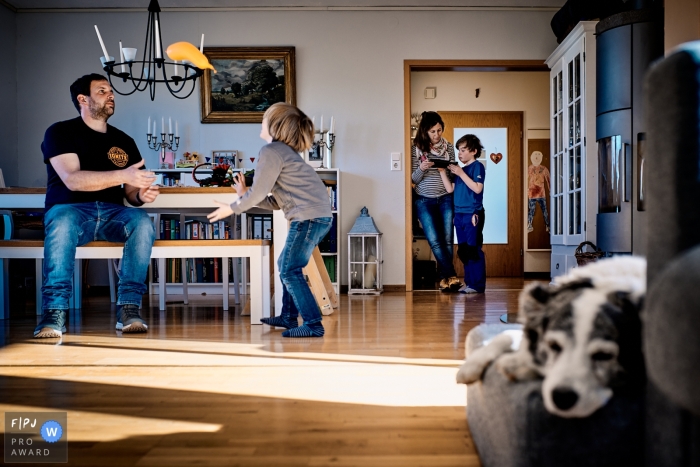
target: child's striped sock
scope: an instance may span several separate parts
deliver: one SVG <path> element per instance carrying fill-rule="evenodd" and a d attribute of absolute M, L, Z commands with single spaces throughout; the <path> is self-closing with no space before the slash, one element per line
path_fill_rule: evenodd
<path fill-rule="evenodd" d="M 305 324 L 301 326 L 291 329 L 286 330 L 282 334 L 283 337 L 323 337 L 325 332 L 323 327 L 320 323 L 310 326 Z"/>
<path fill-rule="evenodd" d="M 274 316 L 276 317 L 265 318 L 261 318 L 261 322 L 268 325 L 276 327 L 281 327 L 286 329 L 290 329 L 297 328 L 298 324 L 297 320 L 289 320 L 282 316 Z"/>

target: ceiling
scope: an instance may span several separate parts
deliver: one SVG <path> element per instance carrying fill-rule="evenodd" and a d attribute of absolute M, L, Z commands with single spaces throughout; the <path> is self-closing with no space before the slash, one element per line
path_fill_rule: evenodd
<path fill-rule="evenodd" d="M 564 5 L 565 0 L 437 0 L 433 1 L 425 0 L 159 0 L 162 9 L 192 9 L 197 10 L 235 8 L 255 8 L 272 9 L 276 8 L 325 9 L 398 9 L 402 8 L 413 9 L 440 9 L 444 8 L 453 9 L 469 8 L 486 9 L 530 9 L 534 8 L 557 9 Z M 0 4 L 4 4 L 17 11 L 68 9 L 68 10 L 87 9 L 93 10 L 108 9 L 146 9 L 150 0 L 0 0 Z"/>

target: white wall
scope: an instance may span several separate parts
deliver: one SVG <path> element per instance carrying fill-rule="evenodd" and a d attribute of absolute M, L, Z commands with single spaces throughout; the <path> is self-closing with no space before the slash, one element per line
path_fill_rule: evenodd
<path fill-rule="evenodd" d="M 337 118 L 335 164 L 342 169 L 342 234 L 346 234 L 365 204 L 384 234 L 385 284 L 404 284 L 404 173 L 389 171 L 390 152 L 404 151 L 403 96 L 403 59 L 545 59 L 557 45 L 549 26 L 552 12 L 478 11 L 425 12 L 421 11 L 236 11 L 228 12 L 165 12 L 161 14 L 164 44 L 182 40 L 198 43 L 200 32 L 206 33 L 206 46 L 296 46 L 297 94 L 299 106 L 310 115 L 333 115 Z M 100 71 L 100 48 L 92 26 L 97 23 L 110 53 L 116 55 L 118 39 L 128 46 L 143 46 L 146 18 L 145 13 L 18 13 L 18 31 L 19 159 L 21 184 L 37 186 L 45 184 L 46 177 L 41 166 L 40 145 L 45 129 L 55 121 L 75 117 L 76 113 L 69 99 L 68 86 L 78 75 Z M 144 132 L 148 115 L 171 115 L 179 120 L 184 150 L 238 149 L 246 157 L 255 156 L 263 142 L 258 138 L 259 124 L 199 124 L 199 96 L 179 101 L 165 94 L 161 87 L 154 103 L 144 94 L 117 98 L 117 112 L 110 122 L 135 137 L 150 166 L 156 166 L 156 153 L 146 148 Z M 341 280 L 347 284 L 345 268 Z"/>
<path fill-rule="evenodd" d="M 523 181 L 527 180 L 528 153 L 527 139 L 548 138 L 549 128 L 549 72 L 414 72 L 411 76 L 411 111 L 420 113 L 427 110 L 440 111 L 523 111 Z M 524 258 L 524 272 L 542 272 L 550 270 L 550 253 L 527 251 L 527 234 L 525 230 L 527 211 L 527 182 L 524 183 L 523 232 L 525 253 Z M 437 87 L 436 99 L 424 99 L 424 91 L 425 87 Z M 480 93 L 477 99 L 475 91 L 479 87 Z"/>
<path fill-rule="evenodd" d="M 17 33 L 16 22 L 16 14 L 0 4 L 0 62 L 3 66 L 0 66 L 0 164 L 5 182 L 9 186 L 18 184 L 17 145 L 17 98 L 16 37 Z"/>

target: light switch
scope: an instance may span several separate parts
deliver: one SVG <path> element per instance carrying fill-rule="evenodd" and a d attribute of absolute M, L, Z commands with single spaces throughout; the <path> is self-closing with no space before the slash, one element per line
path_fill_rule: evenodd
<path fill-rule="evenodd" d="M 401 153 L 399 152 L 392 152 L 391 155 L 391 160 L 394 161 L 401 161 Z"/>

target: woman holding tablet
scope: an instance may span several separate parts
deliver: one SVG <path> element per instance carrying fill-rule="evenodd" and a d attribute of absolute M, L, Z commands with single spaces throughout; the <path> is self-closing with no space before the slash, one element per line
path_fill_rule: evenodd
<path fill-rule="evenodd" d="M 416 194 L 415 205 L 417 215 L 437 263 L 440 280 L 439 290 L 457 292 L 464 284 L 457 278 L 453 263 L 453 249 L 454 215 L 453 196 L 446 188 L 452 186 L 452 174 L 445 168 L 449 162 L 455 162 L 455 154 L 452 145 L 442 137 L 444 129 L 444 122 L 438 113 L 427 111 L 422 113 L 421 119 L 412 148 L 412 180 Z"/>

